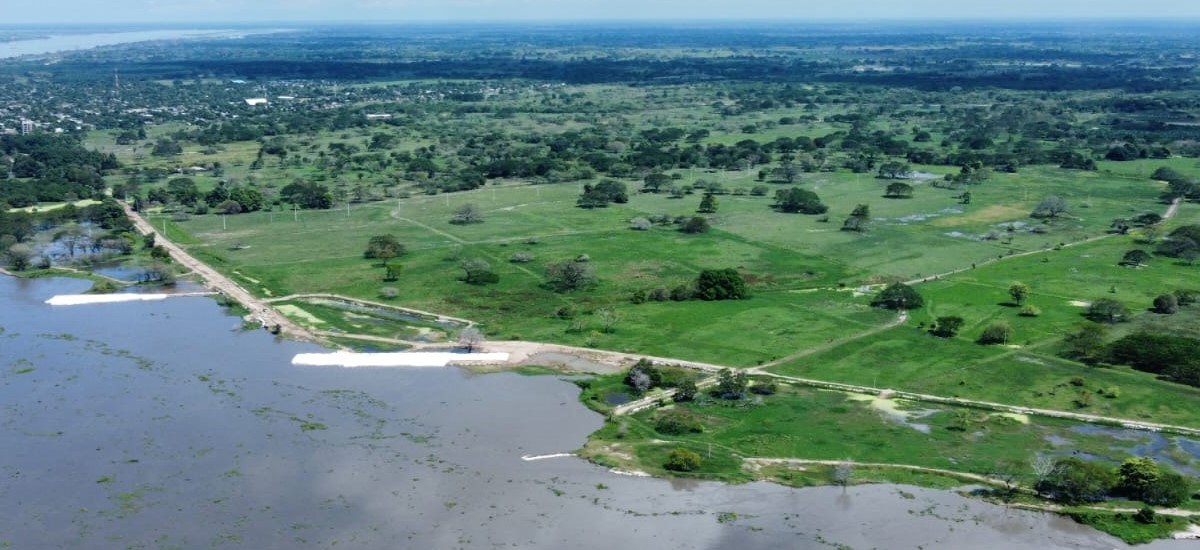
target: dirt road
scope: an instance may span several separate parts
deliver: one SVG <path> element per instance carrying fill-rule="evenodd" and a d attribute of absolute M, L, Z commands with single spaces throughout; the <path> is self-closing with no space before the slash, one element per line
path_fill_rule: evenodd
<path fill-rule="evenodd" d="M 231 280 L 189 254 L 181 247 L 165 238 L 146 220 L 139 215 L 126 203 L 122 203 L 125 212 L 142 234 L 155 234 L 155 245 L 160 245 L 169 252 L 175 262 L 199 275 L 203 279 L 206 286 L 234 300 L 250 311 L 250 317 L 270 330 L 277 326 L 279 333 L 295 339 L 311 341 L 316 340 L 316 336 L 303 327 L 293 322 L 275 310 L 265 301 L 257 298 Z"/>

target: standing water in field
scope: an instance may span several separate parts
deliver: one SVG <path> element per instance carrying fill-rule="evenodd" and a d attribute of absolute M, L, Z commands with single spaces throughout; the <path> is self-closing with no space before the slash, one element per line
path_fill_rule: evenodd
<path fill-rule="evenodd" d="M 1054 516 L 1007 509 L 939 491 L 884 485 L 796 490 L 766 483 L 739 485 L 622 476 L 567 455 L 526 462 L 520 457 L 553 455 L 578 449 L 603 420 L 577 402 L 577 387 L 556 378 L 502 374 L 479 376 L 457 369 L 330 369 L 290 365 L 294 354 L 323 351 L 318 346 L 279 341 L 263 331 L 245 332 L 210 299 L 194 298 L 56 308 L 43 303 L 51 295 L 83 292 L 88 283 L 64 279 L 22 280 L 0 277 L 0 458 L 3 498 L 0 511 L 0 548 L 123 548 L 127 547 L 360 548 L 824 548 L 841 545 L 857 548 L 1121 548 L 1121 542 Z M 1159 542 L 1150 547 L 1183 548 L 1185 543 Z"/>

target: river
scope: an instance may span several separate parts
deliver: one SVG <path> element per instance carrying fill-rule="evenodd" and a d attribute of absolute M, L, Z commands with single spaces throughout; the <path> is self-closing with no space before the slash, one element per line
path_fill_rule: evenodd
<path fill-rule="evenodd" d="M 313 345 L 279 340 L 262 331 L 246 331 L 207 297 L 67 307 L 44 305 L 49 296 L 84 291 L 87 282 L 65 279 L 21 280 L 0 276 L 0 522 L 0 547 L 25 548 L 440 548 L 835 548 L 1124 548 L 1119 541 L 1056 516 L 1012 510 L 941 491 L 886 485 L 795 490 L 767 483 L 741 485 L 629 477 L 571 457 L 524 462 L 520 456 L 553 454 L 578 448 L 603 419 L 578 403 L 576 386 L 555 377 L 524 377 L 509 373 L 477 375 L 458 369 L 346 369 L 291 366 L 294 353 L 320 351 Z M 1185 548 L 1193 544 L 1167 541 L 1151 548 Z"/>
<path fill-rule="evenodd" d="M 245 35 L 250 32 L 207 29 L 181 29 L 177 30 L 155 30 L 120 32 L 86 33 L 67 33 L 59 34 L 49 31 L 48 36 L 0 42 L 0 59 L 17 57 L 27 55 L 37 55 L 92 48 L 127 43 L 161 40 L 175 40 L 205 38 L 232 38 Z M 257 33 L 274 31 L 252 31 Z"/>

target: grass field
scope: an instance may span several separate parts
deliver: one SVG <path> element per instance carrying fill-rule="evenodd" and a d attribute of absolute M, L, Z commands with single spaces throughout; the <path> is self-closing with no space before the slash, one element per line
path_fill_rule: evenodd
<path fill-rule="evenodd" d="M 742 458 L 801 458 L 919 466 L 992 476 L 1014 475 L 1024 483 L 1030 483 L 1029 461 L 1037 454 L 1060 456 L 1083 453 L 1116 461 L 1146 441 L 1106 432 L 1081 431 L 1072 422 L 989 413 L 985 411 L 898 401 L 877 400 L 835 392 L 783 385 L 776 394 L 732 402 L 706 398 L 616 419 L 594 435 L 587 452 L 614 455 L 614 451 L 636 457 L 635 464 L 660 474 L 668 452 L 677 447 L 689 448 L 704 456 L 701 468 L 690 475 L 745 481 L 754 475 L 741 466 Z M 685 411 L 703 424 L 704 432 L 680 436 L 663 434 L 654 430 L 655 417 L 672 410 Z M 907 476 L 912 474 L 894 470 L 878 470 L 855 481 L 899 481 L 891 476 Z M 586 403 L 591 395 L 622 388 L 598 381 L 584 393 Z M 1193 467 L 1200 462 L 1175 452 L 1183 461 L 1176 466 Z M 832 480 L 801 477 L 802 483 L 828 484 Z"/>

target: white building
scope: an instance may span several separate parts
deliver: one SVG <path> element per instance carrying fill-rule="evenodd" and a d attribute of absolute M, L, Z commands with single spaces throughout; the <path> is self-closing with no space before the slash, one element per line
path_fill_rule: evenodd
<path fill-rule="evenodd" d="M 34 122 L 30 120 L 26 119 L 21 119 L 20 134 L 25 135 L 31 134 L 35 128 Z"/>

